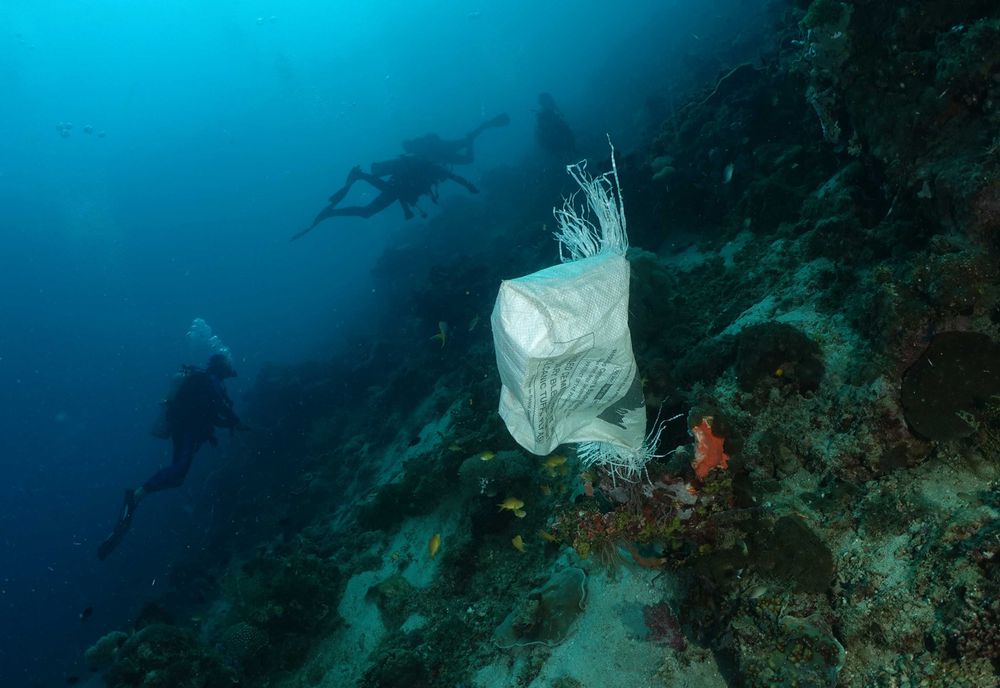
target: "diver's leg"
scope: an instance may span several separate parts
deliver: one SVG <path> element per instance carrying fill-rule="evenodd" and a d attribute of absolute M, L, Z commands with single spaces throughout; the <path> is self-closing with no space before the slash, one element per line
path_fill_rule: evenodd
<path fill-rule="evenodd" d="M 329 197 L 329 203 L 332 205 L 336 205 L 344 199 L 353 185 L 353 183 L 359 179 L 363 173 L 360 167 L 356 165 L 348 173 L 344 186 Z"/>
<path fill-rule="evenodd" d="M 161 469 L 148 480 L 142 487 L 143 495 L 158 491 L 180 487 L 183 483 L 190 469 L 195 454 L 201 443 L 190 433 L 178 433 L 173 436 L 173 456 L 171 464 Z"/>
<path fill-rule="evenodd" d="M 375 175 L 363 172 L 359 167 L 357 175 L 357 180 L 366 182 L 381 192 L 384 192 L 388 190 L 388 183 Z"/>
<path fill-rule="evenodd" d="M 477 127 L 466 134 L 466 140 L 470 143 L 484 131 L 489 128 L 494 128 L 506 126 L 510 123 L 510 116 L 506 113 L 501 113 L 501 114 L 491 119 L 484 122 Z"/>
<path fill-rule="evenodd" d="M 380 212 L 397 200 L 396 194 L 389 191 L 382 191 L 372 202 L 365 206 L 353 206 L 349 207 L 332 209 L 329 213 L 329 217 L 344 217 L 348 216 L 365 218 L 369 218 Z"/>
<path fill-rule="evenodd" d="M 369 204 L 365 206 L 354 206 L 339 208 L 330 205 L 320 212 L 309 227 L 292 236 L 290 241 L 295 241 L 314 229 L 319 223 L 329 218 L 351 216 L 356 217 L 369 218 L 388 207 L 396 198 L 396 194 L 384 188 L 379 195 Z M 384 182 L 373 177 L 380 187 L 385 187 Z M 367 176 L 365 174 L 365 181 L 368 181 Z"/>
<path fill-rule="evenodd" d="M 343 214 L 341 211 L 347 209 L 338 209 L 331 203 L 316 216 L 310 226 L 294 235 L 290 239 L 290 241 L 295 241 L 308 233 L 324 220 Z"/>
<path fill-rule="evenodd" d="M 344 199 L 350 190 L 352 184 L 346 184 L 329 197 L 329 204 L 335 206 Z"/>
<path fill-rule="evenodd" d="M 453 164 L 471 164 L 474 160 L 474 142 L 476 138 L 488 128 L 500 127 L 508 125 L 510 121 L 509 115 L 503 113 L 489 120 L 488 120 L 466 134 L 461 146 L 456 149 L 453 158 L 449 161 Z M 465 151 L 460 153 L 457 151 Z"/>
<path fill-rule="evenodd" d="M 134 490 L 126 490 L 122 509 L 113 531 L 98 547 L 97 555 L 100 560 L 106 559 L 119 545 L 129 530 L 138 503 L 147 493 L 180 486 L 190 468 L 193 456 L 201 443 L 189 434 L 173 436 L 173 456 L 171 465 L 160 470 L 142 486 Z"/>

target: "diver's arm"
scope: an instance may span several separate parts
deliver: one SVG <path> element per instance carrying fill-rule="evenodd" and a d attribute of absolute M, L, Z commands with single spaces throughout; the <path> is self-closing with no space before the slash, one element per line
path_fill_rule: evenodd
<path fill-rule="evenodd" d="M 478 188 L 474 186 L 471 182 L 460 176 L 449 171 L 445 173 L 447 179 L 449 179 L 461 185 L 471 192 L 471 193 L 478 194 L 479 192 Z"/>
<path fill-rule="evenodd" d="M 224 389 L 220 389 L 215 399 L 215 416 L 213 423 L 216 427 L 233 429 L 242 425 L 242 422 L 233 409 L 233 403 L 226 393 Z"/>

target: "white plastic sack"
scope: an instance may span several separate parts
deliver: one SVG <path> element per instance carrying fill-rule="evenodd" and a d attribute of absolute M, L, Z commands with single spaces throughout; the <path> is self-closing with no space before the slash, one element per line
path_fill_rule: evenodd
<path fill-rule="evenodd" d="M 550 453 L 561 443 L 578 443 L 578 454 L 586 464 L 604 465 L 617 477 L 634 480 L 652 455 L 652 447 L 647 443 L 644 400 L 628 327 L 629 265 L 624 256 L 628 244 L 616 173 L 590 179 L 582 166 L 570 166 L 568 170 L 579 183 L 600 226 L 577 214 L 570 199 L 556 214 L 560 227 L 557 237 L 570 255 L 569 261 L 502 284 L 491 318 L 498 369 L 502 383 L 499 411 L 513 437 L 525 449 L 541 456 Z"/>

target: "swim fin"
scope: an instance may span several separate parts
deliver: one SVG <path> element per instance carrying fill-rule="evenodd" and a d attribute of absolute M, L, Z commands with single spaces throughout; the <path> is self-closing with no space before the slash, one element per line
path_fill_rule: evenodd
<path fill-rule="evenodd" d="M 289 241 L 295 241 L 314 229 L 319 223 L 328 218 L 337 215 L 337 210 L 333 204 L 331 204 L 318 214 L 309 227 L 297 233 L 291 237 Z"/>
<path fill-rule="evenodd" d="M 503 127 L 509 125 L 510 121 L 510 116 L 506 113 L 501 113 L 501 114 L 483 123 L 476 128 L 466 134 L 466 139 L 471 140 L 476 138 L 487 129 L 493 127 Z"/>
<path fill-rule="evenodd" d="M 115 550 L 124 538 L 130 528 L 137 503 L 135 499 L 135 491 L 130 489 L 125 491 L 123 507 L 118 520 L 113 531 L 100 545 L 97 552 L 98 558 L 103 561 Z"/>

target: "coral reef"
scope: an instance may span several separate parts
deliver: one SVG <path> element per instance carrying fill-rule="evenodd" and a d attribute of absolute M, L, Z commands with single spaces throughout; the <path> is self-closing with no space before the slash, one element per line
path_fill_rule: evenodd
<path fill-rule="evenodd" d="M 299 547 L 282 555 L 266 551 L 245 562 L 225 583 L 226 594 L 231 606 L 229 617 L 232 622 L 223 632 L 220 638 L 229 658 L 245 671 L 254 668 L 271 670 L 296 668 L 304 661 L 321 631 L 334 628 L 341 622 L 337 607 L 344 582 L 338 566 L 308 550 L 303 541 Z M 253 668 L 247 665 L 247 659 L 252 659 Z"/>
<path fill-rule="evenodd" d="M 523 647 L 536 644 L 552 646 L 565 640 L 573 623 L 585 607 L 586 593 L 586 573 L 580 568 L 568 568 L 554 574 L 544 585 L 529 592 L 526 598 L 518 604 L 496 630 L 495 641 L 500 648 Z"/>
<path fill-rule="evenodd" d="M 128 638 L 118 651 L 114 662 L 105 675 L 108 688 L 225 688 L 233 685 L 234 677 L 219 657 L 205 648 L 188 632 L 172 626 L 161 624 L 152 624 L 138 631 Z"/>
<path fill-rule="evenodd" d="M 998 684 L 1000 452 L 1000 9 L 985 0 L 920 0 L 906 4 L 798 0 L 768 4 L 773 30 L 759 59 L 713 63 L 714 77 L 677 94 L 652 138 L 619 159 L 631 236 L 630 326 L 650 421 L 665 422 L 659 455 L 633 484 L 580 466 L 573 453 L 537 458 L 518 449 L 495 414 L 498 382 L 487 320 L 499 280 L 547 266 L 553 250 L 544 222 L 564 182 L 541 165 L 492 172 L 482 185 L 487 204 L 459 203 L 428 222 L 420 241 L 390 246 L 373 274 L 385 301 L 374 341 L 353 342 L 331 361 L 262 369 L 248 406 L 266 428 L 247 455 L 268 458 L 259 479 L 236 496 L 222 489 L 209 546 L 175 568 L 178 587 L 198 588 L 198 605 L 223 592 L 199 635 L 162 623 L 100 640 L 87 655 L 113 686 L 194 685 L 303 686 L 415 687 L 584 685 L 602 657 L 572 655 L 581 631 L 626 624 L 617 611 L 595 620 L 585 592 L 632 582 L 649 597 L 632 602 L 635 629 L 621 648 L 653 653 L 659 670 L 637 677 L 608 669 L 599 685 L 782 686 L 990 686 Z M 447 344 L 429 340 L 448 321 Z"/>
<path fill-rule="evenodd" d="M 985 411 L 991 399 L 1000 395 L 1000 345 L 984 334 L 971 332 L 946 332 L 935 336 L 927 348 L 902 377 L 901 403 L 906 420 L 913 432 L 924 439 L 943 441 L 971 436 L 979 429 L 980 422 L 977 418 Z"/>
<path fill-rule="evenodd" d="M 118 651 L 128 638 L 128 634 L 121 631 L 112 631 L 101 638 L 84 652 L 84 659 L 88 667 L 93 671 L 101 671 L 111 666 L 114 662 Z"/>

